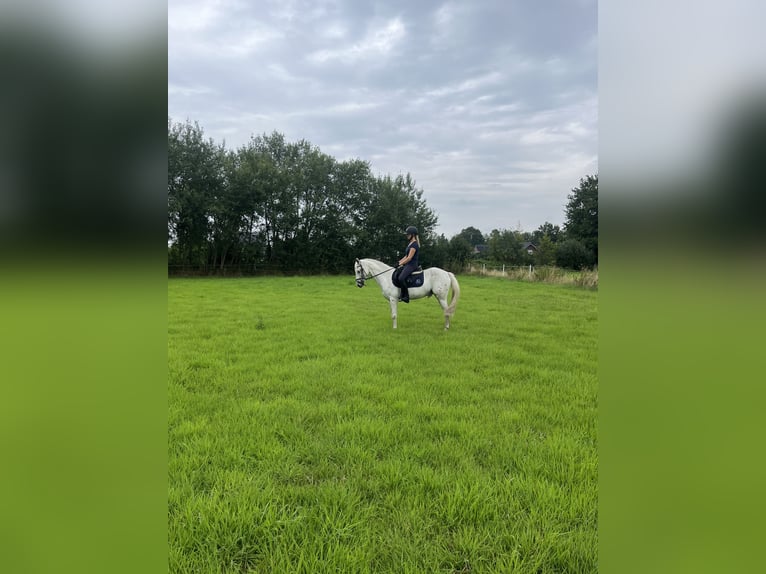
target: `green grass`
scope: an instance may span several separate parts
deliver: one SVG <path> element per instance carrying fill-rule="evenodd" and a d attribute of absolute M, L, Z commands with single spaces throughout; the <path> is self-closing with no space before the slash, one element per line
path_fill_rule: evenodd
<path fill-rule="evenodd" d="M 514 282 L 488 277 L 459 277 L 463 294 L 449 332 L 444 332 L 442 312 L 434 298 L 399 306 L 399 330 L 392 331 L 388 305 L 374 281 L 358 290 L 351 277 L 212 279 L 174 279 L 169 281 L 169 568 L 170 572 L 360 572 L 487 572 L 597 572 L 597 463 L 596 292 L 564 286 Z"/>

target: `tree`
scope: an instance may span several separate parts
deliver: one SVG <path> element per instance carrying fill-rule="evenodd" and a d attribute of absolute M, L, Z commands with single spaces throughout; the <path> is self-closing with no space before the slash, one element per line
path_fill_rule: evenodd
<path fill-rule="evenodd" d="M 426 248 L 422 250 L 422 256 L 419 256 L 420 263 L 424 268 L 434 266 L 444 268 L 450 266 L 450 241 L 446 238 L 444 234 L 440 234 L 426 244 Z"/>
<path fill-rule="evenodd" d="M 469 227 L 462 230 L 458 235 L 462 237 L 473 247 L 485 244 L 485 239 L 481 231 L 474 227 Z"/>
<path fill-rule="evenodd" d="M 359 232 L 359 251 L 384 261 L 392 261 L 401 257 L 406 246 L 405 228 L 409 225 L 417 226 L 424 247 L 424 256 L 438 218 L 422 198 L 423 191 L 417 188 L 413 179 L 407 174 L 393 179 L 389 176 L 372 180 L 367 205 L 362 214 L 362 226 Z"/>
<path fill-rule="evenodd" d="M 344 250 L 342 243 L 346 242 L 342 194 L 345 190 L 336 185 L 337 161 L 303 140 L 291 148 L 294 163 L 290 170 L 290 188 L 294 197 L 295 223 L 288 239 L 289 247 L 288 267 L 296 269 L 312 269 L 326 271 L 336 271 Z"/>
<path fill-rule="evenodd" d="M 488 242 L 489 250 L 489 257 L 496 262 L 506 264 L 518 264 L 522 257 L 521 246 L 515 232 L 511 230 L 500 230 L 494 229 L 490 234 Z"/>
<path fill-rule="evenodd" d="M 460 269 L 464 268 L 469 261 L 473 248 L 466 238 L 459 234 L 452 237 L 449 242 L 448 257 L 450 265 Z"/>
<path fill-rule="evenodd" d="M 282 213 L 284 208 L 289 208 L 290 202 L 286 196 L 289 190 L 289 183 L 287 177 L 287 145 L 281 133 L 273 132 L 272 134 L 253 137 L 249 142 L 230 154 L 228 184 L 231 189 L 230 196 L 236 199 L 241 208 L 239 223 L 240 248 L 244 258 L 242 262 L 274 264 L 279 257 L 275 252 L 275 245 L 281 245 L 284 239 L 281 229 L 285 227 Z"/>
<path fill-rule="evenodd" d="M 208 211 L 208 220 L 210 227 L 208 254 L 208 259 L 214 267 L 218 264 L 222 269 L 227 262 L 240 260 L 246 216 L 248 211 L 247 198 L 243 189 L 234 185 L 237 163 L 235 154 L 225 152 L 221 149 L 224 168 L 223 184 L 211 198 L 211 202 Z"/>
<path fill-rule="evenodd" d="M 197 123 L 174 124 L 169 118 L 168 123 L 168 242 L 175 244 L 175 252 L 179 263 L 197 265 L 206 263 L 208 255 L 208 241 L 211 231 L 211 210 L 216 198 L 222 193 L 225 184 L 224 173 L 224 149 L 215 144 L 212 139 L 205 139 L 203 131 Z"/>
<path fill-rule="evenodd" d="M 556 260 L 556 243 L 553 242 L 549 235 L 545 234 L 537 241 L 537 250 L 534 256 L 535 262 L 538 265 L 542 266 L 553 265 Z"/>
<path fill-rule="evenodd" d="M 254 138 L 230 155 L 230 174 L 228 175 L 229 185 L 232 189 L 232 195 L 237 196 L 242 203 L 243 220 L 241 230 L 243 261 L 249 263 L 262 262 L 266 257 L 271 245 L 271 239 L 267 205 L 267 198 L 278 185 L 278 170 L 270 154 L 261 146 L 259 141 Z"/>
<path fill-rule="evenodd" d="M 579 270 L 589 266 L 593 254 L 577 239 L 568 239 L 559 244 L 556 250 L 556 264 L 560 267 Z"/>
<path fill-rule="evenodd" d="M 358 159 L 336 162 L 332 178 L 333 199 L 325 205 L 324 221 L 328 223 L 324 236 L 327 241 L 332 243 L 332 247 L 326 249 L 325 254 L 333 258 L 333 264 L 327 263 L 327 271 L 345 271 L 348 267 L 348 257 L 350 250 L 355 250 L 358 244 L 359 232 L 360 227 L 364 225 L 364 209 L 371 184 L 370 166 L 368 162 Z M 337 240 L 331 239 L 337 236 Z"/>
<path fill-rule="evenodd" d="M 554 225 L 547 221 L 539 227 L 533 232 L 531 241 L 537 243 L 541 242 L 543 237 L 547 236 L 552 243 L 557 243 L 561 240 L 563 240 L 563 232 L 558 225 Z"/>
<path fill-rule="evenodd" d="M 567 238 L 579 241 L 589 254 L 587 266 L 597 264 L 598 260 L 598 175 L 590 176 L 580 180 L 580 185 L 568 196 L 569 200 L 565 208 L 566 219 L 565 228 Z"/>

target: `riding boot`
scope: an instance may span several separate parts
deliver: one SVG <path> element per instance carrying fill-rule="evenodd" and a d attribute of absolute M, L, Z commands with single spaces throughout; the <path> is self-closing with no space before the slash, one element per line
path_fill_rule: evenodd
<path fill-rule="evenodd" d="M 404 302 L 405 303 L 409 303 L 409 298 L 408 289 L 405 285 L 401 287 L 401 292 L 400 301 Z"/>

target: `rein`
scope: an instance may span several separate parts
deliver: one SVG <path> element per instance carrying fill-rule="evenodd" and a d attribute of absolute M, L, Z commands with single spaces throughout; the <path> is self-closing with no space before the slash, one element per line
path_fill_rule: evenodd
<path fill-rule="evenodd" d="M 391 267 L 373 275 L 367 275 L 367 271 L 359 261 L 359 266 L 362 272 L 361 276 L 361 280 L 362 284 L 368 279 L 374 278 L 378 276 L 388 272 L 392 270 L 396 270 L 396 267 Z"/>
<path fill-rule="evenodd" d="M 396 267 L 391 267 L 379 273 L 373 275 L 365 276 L 367 272 L 366 271 L 363 267 L 364 266 L 360 266 L 363 272 L 363 279 L 369 279 L 374 278 L 385 273 L 386 273 L 392 269 L 396 270 Z"/>

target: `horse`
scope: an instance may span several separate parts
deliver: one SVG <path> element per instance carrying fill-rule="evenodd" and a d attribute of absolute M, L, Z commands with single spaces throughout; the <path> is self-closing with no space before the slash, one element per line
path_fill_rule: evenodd
<path fill-rule="evenodd" d="M 459 285 L 454 274 L 436 267 L 423 270 L 424 280 L 422 287 L 409 287 L 409 298 L 413 300 L 435 295 L 444 312 L 445 320 L 445 331 L 450 328 L 450 318 L 454 315 L 460 295 Z M 374 278 L 381 288 L 383 296 L 390 302 L 391 314 L 393 322 L 393 329 L 397 329 L 397 306 L 401 293 L 400 289 L 393 284 L 392 277 L 394 268 L 378 260 L 367 258 L 363 259 L 355 259 L 355 272 L 356 284 L 359 288 L 364 287 L 366 279 Z M 448 304 L 448 297 L 450 286 L 452 290 L 452 299 Z"/>

